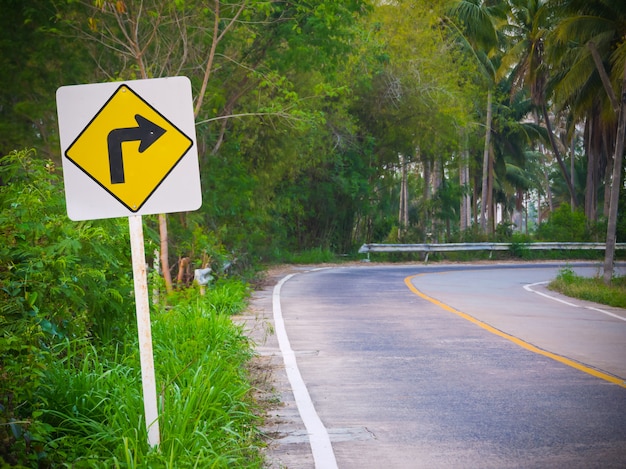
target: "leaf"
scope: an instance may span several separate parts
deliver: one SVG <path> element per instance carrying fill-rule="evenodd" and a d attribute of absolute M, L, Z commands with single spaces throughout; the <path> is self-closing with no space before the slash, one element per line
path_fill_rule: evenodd
<path fill-rule="evenodd" d="M 98 29 L 97 24 L 97 19 L 96 21 L 93 17 L 89 17 L 88 20 L 88 25 L 89 29 L 93 32 L 97 32 Z"/>

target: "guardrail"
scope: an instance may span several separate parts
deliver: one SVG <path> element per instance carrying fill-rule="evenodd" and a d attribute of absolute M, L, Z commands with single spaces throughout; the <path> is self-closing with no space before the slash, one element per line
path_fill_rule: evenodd
<path fill-rule="evenodd" d="M 428 257 L 431 252 L 483 251 L 490 251 L 490 259 L 494 251 L 504 251 L 511 250 L 514 245 L 514 249 L 537 250 L 606 250 L 605 243 L 561 242 L 506 243 L 497 243 L 483 242 L 481 243 L 452 243 L 430 244 L 363 244 L 358 252 L 361 253 L 367 253 L 367 260 L 370 261 L 370 252 L 417 252 L 426 253 L 425 262 L 428 262 Z M 616 243 L 616 249 L 626 249 L 626 243 Z"/>

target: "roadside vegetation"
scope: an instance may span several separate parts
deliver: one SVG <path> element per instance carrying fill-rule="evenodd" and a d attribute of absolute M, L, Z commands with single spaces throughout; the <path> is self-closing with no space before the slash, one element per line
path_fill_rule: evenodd
<path fill-rule="evenodd" d="M 132 270 L 129 257 L 130 248 L 126 220 L 105 220 L 76 223 L 66 219 L 61 182 L 51 163 L 35 158 L 31 151 L 14 152 L 0 160 L 0 285 L 0 399 L 0 457 L 6 464 L 43 468 L 47 467 L 124 468 L 145 467 L 262 468 L 258 427 L 260 413 L 254 400 L 247 369 L 253 346 L 230 317 L 246 308 L 249 285 L 239 277 L 219 276 L 202 297 L 196 288 L 186 288 L 166 297 L 161 276 L 151 274 L 152 327 L 162 443 L 157 451 L 148 447 L 144 417 L 137 331 L 132 295 Z"/>
<path fill-rule="evenodd" d="M 592 277 L 583 277 L 578 275 L 570 268 L 565 268 L 560 271 L 556 279 L 551 282 L 547 287 L 550 289 L 571 297 L 594 302 L 615 307 L 626 308 L 626 277 L 614 277 L 610 285 L 606 285 L 600 276 Z"/>
<path fill-rule="evenodd" d="M 33 397 L 36 407 L 31 416 L 32 425 L 22 427 L 16 434 L 21 437 L 14 447 L 14 457 L 29 465 L 115 468 L 120 467 L 172 467 L 255 468 L 262 467 L 262 459 L 258 450 L 262 442 L 256 427 L 259 420 L 245 367 L 252 354 L 251 346 L 239 327 L 235 326 L 227 314 L 217 311 L 222 306 L 210 296 L 202 297 L 193 295 L 171 308 L 154 308 L 152 321 L 161 441 L 158 450 L 148 448 L 143 409 L 137 336 L 131 324 L 122 341 L 94 346 L 86 340 L 68 338 L 51 348 L 44 356 L 38 387 Z M 222 285 L 215 285 L 215 289 L 228 288 L 228 280 Z M 19 428 L 19 424 L 12 424 L 11 431 Z"/>

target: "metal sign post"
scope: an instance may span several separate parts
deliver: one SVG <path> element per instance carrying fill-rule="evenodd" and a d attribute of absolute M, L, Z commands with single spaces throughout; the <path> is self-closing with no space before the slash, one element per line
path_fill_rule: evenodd
<path fill-rule="evenodd" d="M 129 219 L 129 224 L 134 285 L 139 344 L 145 417 L 149 445 L 154 447 L 160 445 L 160 434 L 158 418 L 156 387 L 153 354 L 148 291 L 142 219 L 141 215 L 131 215 Z"/>

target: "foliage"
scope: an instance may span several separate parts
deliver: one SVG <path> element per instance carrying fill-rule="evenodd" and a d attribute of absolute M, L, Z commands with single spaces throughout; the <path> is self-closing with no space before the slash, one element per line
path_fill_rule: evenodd
<path fill-rule="evenodd" d="M 590 241 L 590 235 L 584 213 L 579 210 L 573 211 L 569 205 L 565 203 L 552 213 L 548 221 L 540 225 L 537 229 L 537 238 L 544 241 L 581 242 Z"/>
<path fill-rule="evenodd" d="M 45 363 L 52 347 L 63 341 L 93 337 L 103 340 L 120 339 L 132 314 L 128 228 L 116 220 L 93 222 L 71 223 L 66 216 L 62 188 L 52 162 L 35 158 L 33 150 L 14 151 L 0 160 L 0 244 L 0 332 L 2 336 L 0 343 L 0 415 L 3 421 L 15 420 L 11 435 L 6 435 L 7 440 L 23 446 L 36 425 L 33 419 L 39 412 L 41 402 L 36 399 L 34 393 L 47 369 Z M 8 459 L 15 450 L 5 448 Z M 7 432 L 9 428 L 3 425 L 0 430 Z"/>
<path fill-rule="evenodd" d="M 89 467 L 262 467 L 258 451 L 259 437 L 254 425 L 256 421 L 245 366 L 251 355 L 250 346 L 239 325 L 235 326 L 227 315 L 217 312 L 209 298 L 190 295 L 188 299 L 180 298 L 176 306 L 156 313 L 153 319 L 154 360 L 156 369 L 161 443 L 158 452 L 148 448 L 143 412 L 137 337 L 129 334 L 124 345 L 95 348 L 84 341 L 67 341 L 53 348 L 43 386 L 38 393 L 41 400 L 46 403 L 41 418 L 51 430 L 45 449 L 45 461 L 52 465 L 61 463 Z M 231 290 L 231 303 L 243 302 L 243 293 Z"/>
<path fill-rule="evenodd" d="M 576 137 L 575 193 L 580 201 L 590 183 L 586 211 L 591 227 L 603 198 L 604 171 L 613 146 L 616 117 L 601 83 L 586 40 L 594 41 L 615 88 L 623 67 L 623 7 L 614 3 L 457 0 L 437 3 L 424 0 L 381 2 L 318 0 L 306 3 L 224 0 L 208 3 L 191 0 L 171 2 L 77 1 L 35 0 L 27 3 L 10 0 L 4 6 L 0 36 L 0 62 L 5 72 L 0 93 L 0 147 L 9 149 L 25 145 L 39 147 L 41 156 L 59 160 L 53 89 L 64 84 L 184 74 L 191 78 L 196 105 L 198 142 L 205 202 L 199 213 L 169 217 L 171 253 L 169 262 L 189 257 L 194 268 L 204 265 L 205 253 L 215 261 L 236 257 L 240 268 L 271 259 L 274 253 L 317 248 L 347 253 L 365 241 L 382 241 L 400 225 L 398 217 L 400 155 L 409 164 L 409 222 L 400 238 L 450 240 L 468 236 L 460 231 L 460 197 L 470 195 L 474 211 L 498 203 L 506 224 L 519 221 L 522 210 L 551 194 L 556 204 L 569 199 L 567 183 L 551 155 L 538 150 L 549 143 L 546 123 L 534 118 L 544 102 L 564 149 Z M 493 124 L 490 131 L 494 179 L 482 181 L 487 92 L 493 95 Z M 467 165 L 469 179 L 458 183 L 462 165 Z M 488 238 L 498 238 L 494 224 Z M 557 172 L 552 181 L 543 175 Z"/>
<path fill-rule="evenodd" d="M 90 64 L 90 59 L 83 43 L 73 40 L 59 20 L 57 8 L 63 3 L 55 0 L 30 0 L 26 2 L 18 0 L 4 0 L 2 4 L 2 14 L 0 18 L 0 69 L 4 72 L 0 80 L 0 155 L 4 155 L 17 148 L 31 147 L 36 149 L 39 156 L 60 163 L 58 131 L 56 120 L 55 91 L 60 85 L 90 82 L 94 74 L 98 75 L 99 71 Z M 63 5 L 62 10 L 81 8 L 77 1 L 71 5 Z"/>
<path fill-rule="evenodd" d="M 283 253 L 283 262 L 294 264 L 318 264 L 334 262 L 338 261 L 337 257 L 333 251 L 326 249 L 316 248 L 296 253 Z"/>
<path fill-rule="evenodd" d="M 29 318 L 51 338 L 79 338 L 95 335 L 104 339 L 116 335 L 112 329 L 118 320 L 126 320 L 129 316 L 129 295 L 132 289 L 128 227 L 120 219 L 73 223 L 67 218 L 61 183 L 52 162 L 34 158 L 34 152 L 27 151 L 14 151 L 0 160 L 0 176 L 4 184 L 0 189 L 0 215 L 2 243 L 0 247 L 2 290 L 4 311 L 21 318 Z"/>
<path fill-rule="evenodd" d="M 556 279 L 551 282 L 548 286 L 551 290 L 557 291 L 568 296 L 611 306 L 615 307 L 626 308 L 626 277 L 614 277 L 610 285 L 606 285 L 601 277 L 594 277 L 590 278 L 582 277 L 576 274 L 570 266 L 561 270 Z"/>
<path fill-rule="evenodd" d="M 253 416 L 243 364 L 250 358 L 250 345 L 228 316 L 244 309 L 249 287 L 237 278 L 220 278 L 204 298 L 189 294 L 171 298 L 177 307 L 160 312 L 153 328 L 157 370 L 164 377 L 160 400 L 164 403 L 162 431 L 164 436 L 161 453 L 149 451 L 142 421 L 137 338 L 132 304 L 128 230 L 124 219 L 74 223 L 67 219 L 59 177 L 55 173 L 53 163 L 35 158 L 33 151 L 13 152 L 0 160 L 1 254 L 0 367 L 0 455 L 7 463 L 38 467 L 69 463 L 92 467 L 167 465 L 174 459 L 184 467 L 199 463 L 204 467 L 259 467 L 259 456 L 255 453 Z"/>
<path fill-rule="evenodd" d="M 213 313 L 228 316 L 239 313 L 245 308 L 250 291 L 249 285 L 238 277 L 221 277 L 206 287 L 202 300 L 202 307 Z M 170 303 L 177 304 L 188 303 L 197 297 L 198 290 L 196 288 L 180 289 L 167 298 Z"/>

